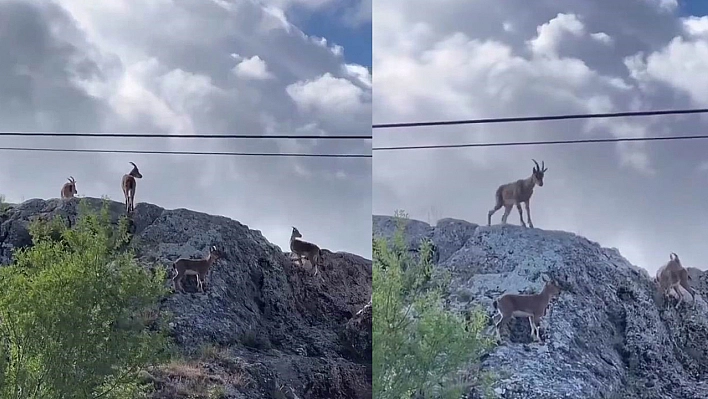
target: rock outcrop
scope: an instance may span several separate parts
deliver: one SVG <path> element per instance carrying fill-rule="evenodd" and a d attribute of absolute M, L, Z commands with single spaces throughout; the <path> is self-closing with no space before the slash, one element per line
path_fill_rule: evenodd
<path fill-rule="evenodd" d="M 708 306 L 705 301 L 708 273 L 695 269 L 689 270 L 692 276 L 691 284 L 699 293 L 694 309 L 690 303 L 674 309 L 675 300 L 658 294 L 651 277 L 645 270 L 632 265 L 614 249 L 608 249 L 572 233 L 523 228 L 519 226 L 480 226 L 460 220 L 443 219 L 434 227 L 420 221 L 410 221 L 405 232 L 408 249 L 414 253 L 421 240 L 428 239 L 434 243 L 436 268 L 452 273 L 448 302 L 450 308 L 463 313 L 478 305 L 493 315 L 492 301 L 500 294 L 541 292 L 546 277 L 559 279 L 563 293 L 551 303 L 540 327 L 546 344 L 531 343 L 529 321 L 517 319 L 511 322 L 508 338 L 483 359 L 483 368 L 494 372 L 499 377 L 494 386 L 495 397 L 511 399 L 609 398 L 646 399 L 691 399 L 708 398 Z M 390 237 L 396 227 L 393 217 L 373 216 L 374 236 Z"/>
<path fill-rule="evenodd" d="M 212 268 L 206 283 L 206 293 L 197 293 L 194 278 L 185 279 L 186 294 L 172 294 L 163 301 L 161 312 L 169 315 L 170 333 L 184 353 L 191 355 L 205 347 L 218 354 L 190 366 L 206 376 L 203 380 L 221 381 L 222 398 L 371 398 L 371 355 L 357 352 L 362 347 L 361 340 L 368 335 L 370 349 L 370 324 L 350 322 L 371 300 L 371 261 L 352 254 L 323 251 L 323 264 L 320 268 L 321 279 L 312 276 L 312 271 L 292 262 L 287 254 L 264 238 L 260 232 L 227 218 L 182 209 L 168 210 L 146 203 L 138 203 L 135 208 L 131 227 L 133 247 L 141 263 L 156 265 L 170 269 L 172 261 L 182 256 L 201 259 L 212 244 L 218 246 L 225 255 Z M 72 224 L 76 221 L 78 198 L 69 201 L 32 199 L 0 212 L 0 264 L 10 263 L 14 249 L 33 244 L 26 228 L 32 218 L 60 216 Z M 206 397 L 206 393 L 178 387 L 183 376 L 172 376 L 168 370 L 150 377 L 160 389 L 156 398 Z M 110 201 L 110 212 L 114 223 L 124 212 L 124 204 Z M 102 199 L 85 198 L 93 209 L 101 208 Z M 351 328 L 365 329 L 352 335 Z"/>

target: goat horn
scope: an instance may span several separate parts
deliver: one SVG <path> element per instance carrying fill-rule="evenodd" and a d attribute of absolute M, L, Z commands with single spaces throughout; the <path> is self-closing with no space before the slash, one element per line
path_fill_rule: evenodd
<path fill-rule="evenodd" d="M 542 160 L 541 169 L 543 171 L 545 171 L 546 170 L 545 165 L 545 161 Z"/>
<path fill-rule="evenodd" d="M 131 164 L 135 167 L 137 168 L 137 166 L 132 162 L 128 162 Z"/>
<path fill-rule="evenodd" d="M 72 177 L 74 176 L 70 176 L 70 179 L 73 184 L 75 181 L 76 180 Z"/>
<path fill-rule="evenodd" d="M 534 159 L 531 160 L 535 163 L 535 169 L 539 170 L 540 171 L 539 165 L 538 164 L 536 160 Z"/>

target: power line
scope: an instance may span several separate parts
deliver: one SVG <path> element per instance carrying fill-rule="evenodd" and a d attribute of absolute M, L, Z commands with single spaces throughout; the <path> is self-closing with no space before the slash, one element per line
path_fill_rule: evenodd
<path fill-rule="evenodd" d="M 320 154 L 286 153 L 255 153 L 233 152 L 204 152 L 182 151 L 122 150 L 83 149 L 68 149 L 46 148 L 10 147 L 0 147 L 0 151 L 25 151 L 48 152 L 103 153 L 147 154 L 168 155 L 195 155 L 218 156 L 249 156 L 272 157 L 309 157 L 332 158 L 372 158 L 371 154 Z"/>
<path fill-rule="evenodd" d="M 426 149 L 453 148 L 482 147 L 515 146 L 534 145 L 572 144 L 588 144 L 597 143 L 620 142 L 666 141 L 679 140 L 704 139 L 708 139 L 708 135 L 696 135 L 692 136 L 669 136 L 647 137 L 623 138 L 582 139 L 578 140 L 552 140 L 538 141 L 516 142 L 475 143 L 459 144 L 435 145 L 405 146 L 381 147 L 373 147 L 371 151 L 384 151 L 403 150 Z"/>
<path fill-rule="evenodd" d="M 610 118 L 623 117 L 646 116 L 687 114 L 708 113 L 708 109 L 677 109 L 675 110 L 641 111 L 633 112 L 602 113 L 594 114 L 574 114 L 543 116 L 519 117 L 495 118 L 460 120 L 440 121 L 424 122 L 396 123 L 380 124 L 373 124 L 371 129 L 434 126 L 473 124 L 523 122 L 580 119 Z"/>
<path fill-rule="evenodd" d="M 177 135 L 165 134 L 143 133 L 70 133 L 48 132 L 0 132 L 0 136 L 22 136 L 61 137 L 91 137 L 114 138 L 159 138 L 202 139 L 305 139 L 328 140 L 367 140 L 373 137 L 370 135 L 350 135 L 328 136 L 298 135 L 236 135 L 230 134 L 226 135 L 208 134 L 199 134 Z"/>

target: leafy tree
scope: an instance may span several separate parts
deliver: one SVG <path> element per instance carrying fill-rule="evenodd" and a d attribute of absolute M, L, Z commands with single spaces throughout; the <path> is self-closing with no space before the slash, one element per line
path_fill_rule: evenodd
<path fill-rule="evenodd" d="M 494 345 L 494 338 L 486 336 L 482 333 L 487 325 L 487 314 L 476 308 L 467 319 L 443 308 L 443 298 L 448 282 L 443 278 L 432 280 L 432 244 L 427 242 L 422 243 L 417 262 L 409 253 L 405 242 L 404 231 L 407 215 L 397 211 L 398 227 L 390 247 L 385 239 L 374 239 L 373 256 L 373 382 L 374 396 L 381 399 L 438 398 L 458 398 L 471 385 L 488 386 L 489 376 L 478 371 L 479 358 Z M 457 373 L 461 368 L 473 371 L 462 379 Z"/>
<path fill-rule="evenodd" d="M 100 212 L 92 212 L 82 200 L 77 223 L 69 230 L 58 217 L 50 221 L 37 220 L 29 226 L 34 246 L 16 251 L 14 264 L 0 269 L 0 399 L 74 398 L 139 398 L 138 372 L 147 366 L 161 362 L 168 353 L 168 340 L 165 334 L 148 329 L 149 318 L 164 293 L 164 271 L 152 273 L 135 262 L 133 254 L 124 249 L 129 238 L 125 218 L 117 228 L 111 225 L 107 201 Z"/>

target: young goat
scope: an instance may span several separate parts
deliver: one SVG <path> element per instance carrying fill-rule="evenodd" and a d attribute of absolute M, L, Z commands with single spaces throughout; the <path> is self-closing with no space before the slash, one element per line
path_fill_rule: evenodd
<path fill-rule="evenodd" d="M 534 160 L 535 165 L 531 176 L 525 179 L 520 179 L 511 183 L 504 184 L 498 187 L 495 194 L 496 202 L 495 206 L 488 214 L 488 226 L 491 226 L 491 219 L 494 213 L 504 206 L 505 211 L 502 217 L 502 224 L 506 224 L 508 216 L 513 206 L 517 207 L 519 213 L 522 226 L 526 227 L 523 217 L 521 203 L 525 204 L 528 222 L 530 228 L 534 228 L 531 218 L 529 202 L 535 185 L 542 187 L 544 175 L 547 170 L 543 161 L 541 166 Z"/>
<path fill-rule="evenodd" d="M 541 317 L 545 315 L 546 309 L 552 297 L 560 294 L 560 289 L 556 283 L 549 281 L 545 285 L 541 293 L 529 295 L 513 294 L 505 294 L 493 301 L 493 305 L 497 312 L 495 317 L 500 315 L 501 319 L 495 323 L 497 337 L 501 339 L 500 329 L 514 317 L 527 317 L 531 326 L 531 335 L 534 340 L 541 341 L 539 330 Z"/>
<path fill-rule="evenodd" d="M 122 178 L 121 186 L 124 194 L 126 207 L 126 212 L 129 213 L 133 211 L 134 207 L 134 199 L 136 187 L 136 179 L 143 178 L 137 167 L 133 162 L 129 163 L 133 165 L 133 169 L 129 173 L 124 175 Z"/>
<path fill-rule="evenodd" d="M 301 266 L 303 265 L 302 260 L 303 255 L 307 258 L 310 263 L 315 269 L 315 277 L 318 273 L 318 264 L 321 257 L 321 251 L 319 247 L 314 244 L 301 239 L 302 235 L 294 225 L 293 228 L 290 240 L 290 247 L 291 253 L 296 255 L 298 262 Z"/>
<path fill-rule="evenodd" d="M 674 253 L 670 253 L 670 260 L 658 270 L 654 282 L 660 286 L 662 294 L 668 294 L 672 290 L 678 295 L 679 300 L 675 307 L 676 309 L 683 302 L 684 296 L 678 286 L 682 287 L 691 294 L 694 307 L 695 305 L 695 292 L 690 286 L 688 282 L 690 278 L 687 270 L 682 265 L 678 256 Z"/>
<path fill-rule="evenodd" d="M 204 292 L 204 283 L 210 268 L 213 264 L 220 256 L 220 254 L 215 245 L 210 248 L 209 255 L 204 259 L 200 259 L 178 258 L 173 264 L 173 270 L 174 274 L 173 281 L 175 291 L 177 291 L 179 285 L 179 291 L 184 292 L 184 288 L 181 281 L 188 275 L 195 275 L 197 279 L 197 287 L 199 291 Z"/>
<path fill-rule="evenodd" d="M 75 179 L 71 176 L 70 176 L 67 183 L 64 184 L 61 190 L 61 199 L 68 199 L 72 198 L 76 195 L 78 194 L 76 187 L 76 183 Z"/>

